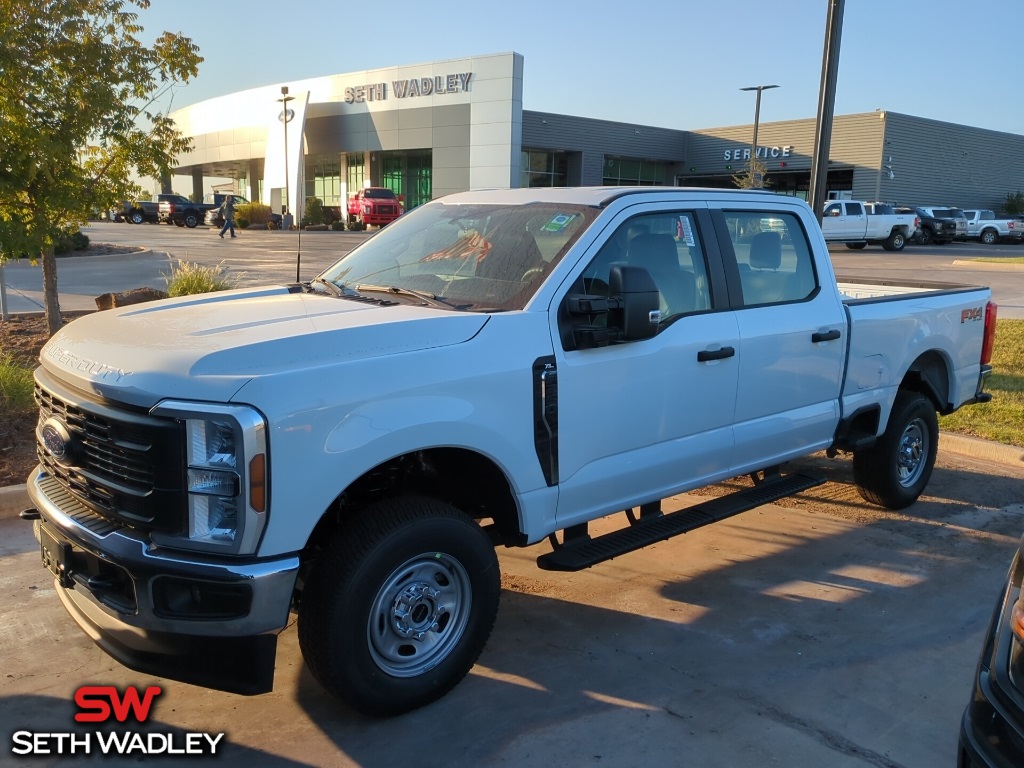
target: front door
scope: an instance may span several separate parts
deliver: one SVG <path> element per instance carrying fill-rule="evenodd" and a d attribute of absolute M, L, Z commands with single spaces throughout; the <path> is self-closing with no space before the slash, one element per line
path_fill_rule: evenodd
<path fill-rule="evenodd" d="M 587 349 L 576 348 L 561 311 L 555 342 L 559 393 L 559 484 L 558 527 L 565 527 L 613 512 L 663 498 L 727 471 L 733 459 L 733 420 L 737 383 L 739 334 L 735 314 L 713 298 L 704 239 L 713 233 L 700 231 L 694 210 L 658 210 L 649 203 L 622 214 L 612 225 L 613 235 L 584 262 L 566 292 L 608 296 L 609 268 L 618 261 L 646 267 L 661 292 L 662 322 L 654 338 Z"/>

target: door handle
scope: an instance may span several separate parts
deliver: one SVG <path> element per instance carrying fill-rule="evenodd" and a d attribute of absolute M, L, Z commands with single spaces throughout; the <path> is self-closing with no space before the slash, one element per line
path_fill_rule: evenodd
<path fill-rule="evenodd" d="M 841 337 L 841 333 L 838 329 L 834 329 L 827 332 L 818 332 L 812 333 L 811 339 L 813 343 L 836 340 Z"/>
<path fill-rule="evenodd" d="M 735 355 L 735 349 L 729 345 L 716 350 L 705 350 L 697 352 L 697 358 L 698 362 L 704 362 L 725 359 Z"/>

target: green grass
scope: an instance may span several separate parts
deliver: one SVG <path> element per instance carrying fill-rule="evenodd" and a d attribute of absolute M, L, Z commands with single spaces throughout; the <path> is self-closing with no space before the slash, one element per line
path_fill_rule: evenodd
<path fill-rule="evenodd" d="M 32 369 L 23 367 L 16 364 L 11 356 L 0 352 L 0 416 L 19 411 L 30 410 L 34 408 L 33 395 L 33 380 Z"/>
<path fill-rule="evenodd" d="M 993 372 L 985 389 L 993 395 L 992 402 L 969 406 L 939 420 L 941 429 L 1016 446 L 1024 447 L 1024 320 L 1006 319 L 998 320 L 992 364 Z"/>
<path fill-rule="evenodd" d="M 235 287 L 235 281 L 227 276 L 226 271 L 222 264 L 215 266 L 204 266 L 182 260 L 165 279 L 167 284 L 167 292 L 170 297 L 178 297 L 216 291 L 228 290 Z"/>

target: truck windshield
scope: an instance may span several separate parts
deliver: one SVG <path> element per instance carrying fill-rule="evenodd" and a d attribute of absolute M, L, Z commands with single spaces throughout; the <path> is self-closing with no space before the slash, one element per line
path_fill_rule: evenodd
<path fill-rule="evenodd" d="M 599 212 L 587 206 L 535 202 L 521 205 L 489 205 L 447 204 L 437 201 L 421 206 L 386 227 L 322 273 L 320 277 L 348 291 L 358 291 L 359 284 L 420 292 L 442 301 L 445 306 L 468 311 L 493 311 L 522 309 L 546 277 Z"/>
<path fill-rule="evenodd" d="M 381 188 L 368 188 L 364 190 L 364 197 L 368 198 L 387 199 L 395 199 L 395 194 L 391 189 Z"/>

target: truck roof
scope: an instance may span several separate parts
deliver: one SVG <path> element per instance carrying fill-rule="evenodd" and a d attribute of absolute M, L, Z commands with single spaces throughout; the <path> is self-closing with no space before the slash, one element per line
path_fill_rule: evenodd
<path fill-rule="evenodd" d="M 738 201 L 763 200 L 765 196 L 790 202 L 799 201 L 796 197 L 778 194 L 767 190 L 749 190 L 691 187 L 649 186 L 629 186 L 625 187 L 541 187 L 510 189 L 488 189 L 457 193 L 438 198 L 444 202 L 460 204 L 473 203 L 487 203 L 515 205 L 537 202 L 584 205 L 603 207 L 615 200 L 632 195 L 643 195 L 649 197 L 654 193 L 666 200 L 700 200 L 729 198 Z"/>

